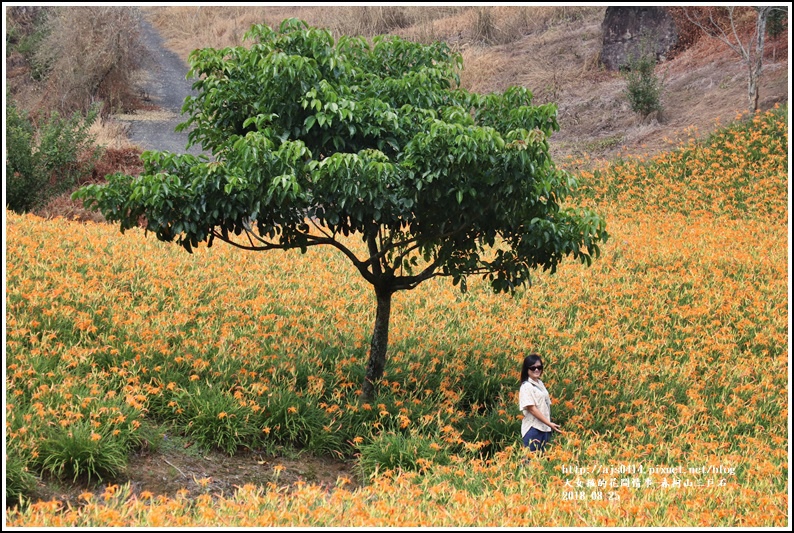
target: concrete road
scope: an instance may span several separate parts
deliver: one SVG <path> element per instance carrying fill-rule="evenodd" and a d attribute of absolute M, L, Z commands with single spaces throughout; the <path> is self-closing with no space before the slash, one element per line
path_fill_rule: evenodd
<path fill-rule="evenodd" d="M 188 65 L 177 55 L 165 47 L 163 39 L 155 28 L 141 16 L 141 32 L 142 42 L 147 51 L 139 89 L 155 110 L 139 110 L 132 114 L 118 115 L 114 119 L 129 125 L 128 136 L 132 142 L 145 150 L 154 150 L 198 154 L 203 153 L 199 146 L 194 146 L 187 150 L 188 138 L 187 132 L 176 132 L 175 127 L 186 120 L 188 116 L 180 114 L 185 97 L 195 93 L 191 87 L 194 80 L 187 80 Z"/>

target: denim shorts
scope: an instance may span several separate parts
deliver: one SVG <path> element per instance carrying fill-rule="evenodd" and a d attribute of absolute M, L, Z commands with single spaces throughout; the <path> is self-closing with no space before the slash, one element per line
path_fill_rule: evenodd
<path fill-rule="evenodd" d="M 529 447 L 531 451 L 543 451 L 546 443 L 550 440 L 551 432 L 544 432 L 532 427 L 531 427 L 523 437 L 523 445 Z"/>

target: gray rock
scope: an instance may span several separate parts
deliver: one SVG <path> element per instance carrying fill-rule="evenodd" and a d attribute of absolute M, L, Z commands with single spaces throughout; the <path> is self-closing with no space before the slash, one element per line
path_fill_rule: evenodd
<path fill-rule="evenodd" d="M 663 61 L 667 53 L 674 47 L 678 40 L 678 30 L 671 16 L 664 7 L 652 6 L 631 7 L 609 6 L 606 10 L 602 26 L 603 40 L 601 56 L 601 61 L 608 70 L 618 70 L 629 62 L 633 55 L 646 53 L 643 47 L 647 46 L 655 54 L 657 61 Z"/>

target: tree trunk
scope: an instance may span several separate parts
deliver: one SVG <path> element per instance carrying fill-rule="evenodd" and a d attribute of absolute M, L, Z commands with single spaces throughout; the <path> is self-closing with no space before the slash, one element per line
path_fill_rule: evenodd
<path fill-rule="evenodd" d="M 762 74 L 762 67 L 766 27 L 766 23 L 771 7 L 769 6 L 756 7 L 757 13 L 755 43 L 755 53 L 752 59 L 748 57 L 749 76 L 748 85 L 748 93 L 750 110 L 754 112 L 758 110 L 759 90 L 759 85 Z"/>
<path fill-rule="evenodd" d="M 708 35 L 722 41 L 741 57 L 748 69 L 748 81 L 747 90 L 749 111 L 754 112 L 758 110 L 759 88 L 761 78 L 767 19 L 773 7 L 769 6 L 758 6 L 753 8 L 756 12 L 756 24 L 755 33 L 746 47 L 738 35 L 737 23 L 734 17 L 735 6 L 726 6 L 730 25 L 727 30 L 714 20 L 710 12 L 708 16 L 709 22 L 704 24 L 697 15 L 690 14 L 685 7 L 684 12 L 688 20 L 694 24 Z M 727 37 L 730 32 L 734 37 Z"/>
<path fill-rule="evenodd" d="M 752 70 L 750 76 L 748 79 L 748 92 L 749 108 L 750 112 L 754 112 L 758 110 L 759 89 L 758 88 L 758 78 L 756 74 Z"/>
<path fill-rule="evenodd" d="M 383 376 L 386 360 L 386 355 L 388 344 L 388 338 L 392 292 L 388 290 L 381 290 L 376 288 L 377 304 L 376 318 L 371 342 L 370 355 L 362 388 L 362 399 L 367 402 L 373 401 L 377 382 Z"/>

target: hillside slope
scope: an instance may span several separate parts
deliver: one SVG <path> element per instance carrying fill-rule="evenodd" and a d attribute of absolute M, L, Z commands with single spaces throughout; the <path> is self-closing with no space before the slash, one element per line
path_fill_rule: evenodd
<path fill-rule="evenodd" d="M 483 93 L 503 90 L 512 85 L 524 85 L 533 92 L 537 103 L 555 102 L 558 106 L 561 129 L 552 139 L 552 154 L 561 161 L 569 157 L 611 158 L 618 154 L 653 153 L 670 147 L 670 143 L 709 133 L 718 123 L 726 124 L 747 111 L 746 69 L 739 56 L 715 39 L 702 38 L 692 48 L 657 66 L 657 73 L 664 81 L 661 116 L 640 120 L 632 111 L 623 93 L 625 82 L 618 73 L 605 71 L 598 61 L 602 39 L 601 25 L 606 7 L 494 7 L 491 12 L 493 27 L 509 37 L 500 39 L 506 44 L 485 44 L 476 31 L 481 25 L 479 8 L 444 8 L 449 15 L 429 19 L 430 8 L 406 8 L 414 23 L 390 31 L 407 38 L 420 40 L 437 39 L 446 41 L 463 54 L 465 67 L 460 80 L 467 89 Z M 185 59 L 191 49 L 206 46 L 226 46 L 239 43 L 242 33 L 254 20 L 275 26 L 286 17 L 302 18 L 312 25 L 349 28 L 354 8 L 280 7 L 190 8 L 177 7 L 145 8 L 145 14 L 164 36 L 166 45 Z M 760 87 L 760 108 L 764 110 L 789 100 L 788 58 L 787 51 L 788 35 L 786 31 L 775 41 L 767 40 L 764 69 Z M 210 24 L 211 31 L 201 29 Z"/>
<path fill-rule="evenodd" d="M 581 20 L 563 23 L 529 35 L 512 44 L 485 48 L 472 46 L 465 54 L 466 69 L 477 72 L 469 75 L 481 81 L 470 88 L 479 92 L 501 91 L 510 85 L 521 84 L 533 90 L 539 103 L 554 102 L 558 105 L 561 130 L 555 135 L 552 150 L 555 155 L 584 156 L 610 158 L 619 153 L 653 153 L 670 147 L 668 140 L 682 140 L 693 134 L 705 134 L 713 130 L 718 122 L 724 124 L 747 111 L 747 88 L 746 68 L 738 56 L 717 40 L 705 38 L 673 59 L 657 66 L 656 73 L 663 81 L 662 114 L 643 121 L 632 111 L 623 93 L 626 83 L 618 73 L 605 71 L 597 64 L 602 40 L 601 23 L 604 13 L 600 10 Z M 760 108 L 764 110 L 789 99 L 788 60 L 771 61 L 772 46 L 768 46 L 760 92 Z M 479 70 L 487 70 L 489 75 L 482 74 Z"/>

